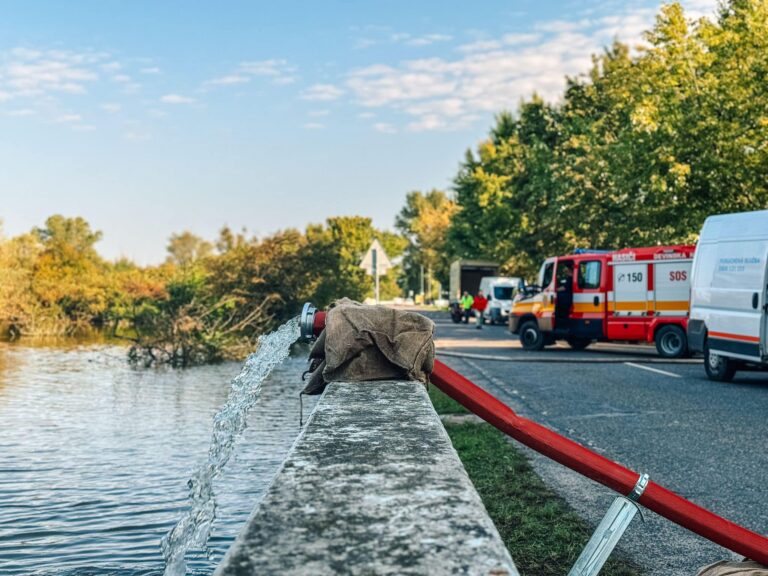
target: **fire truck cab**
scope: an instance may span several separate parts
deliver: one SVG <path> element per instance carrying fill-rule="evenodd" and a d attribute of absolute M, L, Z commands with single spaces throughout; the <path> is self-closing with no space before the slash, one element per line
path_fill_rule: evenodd
<path fill-rule="evenodd" d="M 509 324 L 510 330 L 519 336 L 524 350 L 537 350 L 564 339 L 574 349 L 583 349 L 595 341 L 655 342 L 659 355 L 670 358 L 680 358 L 688 353 L 686 332 L 689 310 L 691 265 L 695 246 L 685 245 L 625 249 L 608 252 L 579 251 L 571 255 L 546 259 L 539 272 L 538 286 L 533 287 L 512 305 Z"/>

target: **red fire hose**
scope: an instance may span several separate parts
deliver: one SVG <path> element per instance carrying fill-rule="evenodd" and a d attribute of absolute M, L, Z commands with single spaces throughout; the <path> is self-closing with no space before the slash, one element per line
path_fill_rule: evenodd
<path fill-rule="evenodd" d="M 638 474 L 534 422 L 519 416 L 510 408 L 490 394 L 441 362 L 437 359 L 430 379 L 440 390 L 495 427 L 529 447 L 569 468 L 624 495 L 630 494 L 639 478 Z M 638 500 L 640 504 L 666 518 L 718 544 L 758 562 L 768 565 L 768 538 L 751 531 L 717 515 L 650 481 Z"/>
<path fill-rule="evenodd" d="M 532 421 L 517 415 L 511 408 L 440 361 L 435 359 L 431 380 L 439 389 L 490 424 L 527 446 L 569 468 L 626 496 L 634 490 L 640 475 Z M 746 529 L 699 506 L 649 480 L 642 494 L 637 501 L 647 508 L 697 534 L 746 557 L 764 564 L 768 564 L 768 538 Z M 306 328 L 307 332 L 318 336 L 325 326 L 325 312 L 312 310 L 311 314 L 306 316 L 309 324 Z"/>

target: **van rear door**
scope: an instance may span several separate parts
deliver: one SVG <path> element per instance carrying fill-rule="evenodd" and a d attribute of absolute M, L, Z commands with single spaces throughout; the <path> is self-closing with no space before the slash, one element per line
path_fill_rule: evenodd
<path fill-rule="evenodd" d="M 710 243 L 704 243 L 696 250 L 701 252 L 701 265 L 696 287 L 698 307 L 706 325 L 710 350 L 730 356 L 756 361 L 760 361 L 764 353 L 765 312 L 762 306 L 765 302 L 766 278 L 766 240 L 732 240 L 728 239 Z"/>
<path fill-rule="evenodd" d="M 763 362 L 768 362 L 768 258 L 764 258 L 765 263 L 763 279 L 763 288 L 761 301 L 759 302 L 762 319 L 761 320 L 761 341 L 760 350 Z"/>

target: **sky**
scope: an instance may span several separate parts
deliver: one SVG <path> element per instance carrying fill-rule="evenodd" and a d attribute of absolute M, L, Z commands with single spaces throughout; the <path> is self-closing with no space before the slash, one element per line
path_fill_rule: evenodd
<path fill-rule="evenodd" d="M 553 102 L 561 95 L 565 78 L 587 72 L 593 55 L 616 38 L 636 46 L 662 4 L 652 0 L 402 1 L 398 0 L 285 2 L 153 0 L 0 0 L 0 219 L 6 237 L 28 231 L 54 213 L 83 217 L 104 234 L 98 250 L 107 258 L 128 257 L 143 265 L 161 262 L 171 233 L 188 230 L 212 240 L 223 225 L 260 237 L 285 228 L 299 228 L 335 215 L 365 215 L 381 228 L 391 228 L 409 190 L 448 189 L 465 153 L 485 137 L 497 112 L 512 109 L 535 92 Z M 713 14 L 717 0 L 682 1 L 691 17 Z"/>

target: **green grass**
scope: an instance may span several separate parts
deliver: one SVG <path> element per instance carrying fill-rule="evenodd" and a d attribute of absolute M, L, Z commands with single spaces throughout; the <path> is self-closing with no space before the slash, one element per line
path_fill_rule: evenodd
<path fill-rule="evenodd" d="M 470 412 L 460 404 L 441 391 L 434 385 L 429 385 L 428 390 L 429 396 L 437 413 L 440 414 L 466 414 Z"/>
<path fill-rule="evenodd" d="M 523 576 L 562 576 L 572 566 L 593 531 L 589 527 L 566 502 L 544 484 L 523 454 L 499 431 L 485 423 L 447 423 L 445 427 L 466 470 L 520 571 Z M 625 558 L 614 554 L 601 571 L 601 576 L 636 576 L 641 574 L 640 570 Z M 447 414 L 467 413 L 464 408 L 435 388 L 430 386 L 430 395 L 438 413 Z"/>

